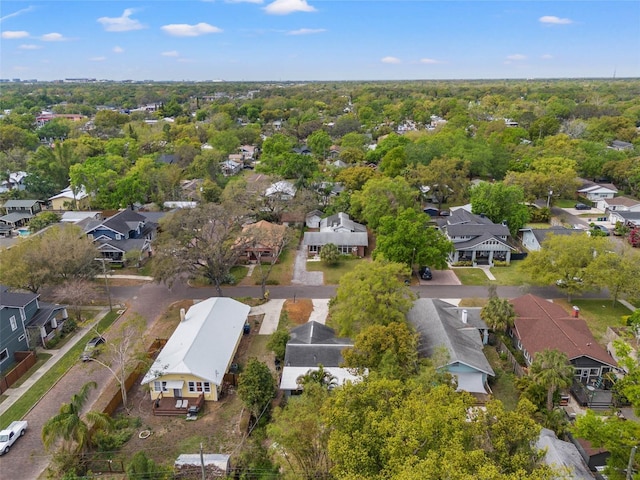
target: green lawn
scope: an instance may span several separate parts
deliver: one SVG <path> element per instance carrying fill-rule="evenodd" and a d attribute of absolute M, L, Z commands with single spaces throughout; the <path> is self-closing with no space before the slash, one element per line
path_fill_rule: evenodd
<path fill-rule="evenodd" d="M 296 254 L 295 243 L 292 243 L 280 256 L 278 263 L 275 264 L 267 280 L 267 285 L 286 285 L 290 284 L 292 279 L 295 259 Z M 257 264 L 253 271 L 252 278 L 254 284 L 259 285 L 261 284 L 260 266 Z M 262 267 L 265 272 L 269 269 L 269 264 L 265 263 Z"/>
<path fill-rule="evenodd" d="M 573 208 L 577 202 L 575 199 L 554 199 L 553 206 L 559 207 L 562 208 Z"/>
<path fill-rule="evenodd" d="M 495 276 L 497 285 L 507 285 L 520 286 L 532 284 L 531 277 L 520 270 L 521 261 L 513 261 L 509 266 L 495 267 L 491 268 L 491 272 Z"/>
<path fill-rule="evenodd" d="M 16 388 L 21 386 L 24 382 L 48 360 L 52 355 L 47 353 L 38 353 L 36 363 L 11 386 L 12 388 Z"/>
<path fill-rule="evenodd" d="M 248 267 L 243 265 L 237 265 L 232 267 L 229 273 L 234 277 L 236 285 L 238 283 L 247 276 L 248 271 Z"/>
<path fill-rule="evenodd" d="M 453 268 L 452 270 L 456 275 L 463 285 L 476 286 L 485 286 L 491 283 L 486 275 L 481 269 L 469 267 L 470 268 Z"/>
<path fill-rule="evenodd" d="M 565 299 L 557 299 L 553 302 L 563 306 L 567 312 L 571 312 L 574 305 L 580 308 L 579 314 L 587 323 L 595 338 L 601 343 L 608 326 L 624 326 L 622 316 L 630 315 L 631 311 L 621 304 L 617 302 L 614 307 L 610 299 L 575 299 L 568 303 Z"/>
<path fill-rule="evenodd" d="M 334 266 L 327 266 L 321 261 L 307 262 L 307 271 L 320 271 L 324 273 L 324 283 L 327 285 L 333 285 L 338 284 L 341 277 L 346 273 L 352 271 L 363 259 L 349 258 L 340 261 L 340 263 Z"/>
<path fill-rule="evenodd" d="M 0 417 L 0 429 L 7 427 L 11 421 L 21 419 L 60 378 L 77 362 L 86 342 L 95 334 L 93 332 L 89 332 L 73 347 L 48 371 L 15 403 L 3 414 Z M 100 321 L 97 327 L 98 331 L 104 331 L 113 323 L 118 316 L 116 312 L 110 312 Z M 70 392 L 70 395 L 76 392 Z"/>

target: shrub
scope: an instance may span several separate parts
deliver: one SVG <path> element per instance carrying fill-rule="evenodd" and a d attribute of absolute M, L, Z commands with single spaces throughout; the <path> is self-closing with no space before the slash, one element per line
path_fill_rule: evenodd
<path fill-rule="evenodd" d="M 493 266 L 498 267 L 504 267 L 508 266 L 508 263 L 506 261 L 500 260 L 494 260 L 493 265 Z"/>
<path fill-rule="evenodd" d="M 100 452 L 113 452 L 119 449 L 131 438 L 133 431 L 130 427 L 124 429 L 118 429 L 111 432 L 106 432 L 102 430 L 95 431 L 94 439 L 95 445 Z"/>
<path fill-rule="evenodd" d="M 65 336 L 70 333 L 74 332 L 77 328 L 77 324 L 74 319 L 69 318 L 64 321 L 61 331 L 62 336 Z"/>
<path fill-rule="evenodd" d="M 463 260 L 465 261 L 458 261 L 457 263 L 453 264 L 453 266 L 460 267 L 469 267 L 473 266 L 473 262 L 471 261 Z"/>

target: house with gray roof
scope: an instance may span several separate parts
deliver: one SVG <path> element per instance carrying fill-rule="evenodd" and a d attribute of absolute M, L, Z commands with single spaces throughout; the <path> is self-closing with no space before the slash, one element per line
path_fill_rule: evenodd
<path fill-rule="evenodd" d="M 610 223 L 614 225 L 618 222 L 620 222 L 624 225 L 633 228 L 640 226 L 640 212 L 636 211 L 623 211 L 618 210 L 609 212 L 609 219 Z"/>
<path fill-rule="evenodd" d="M 492 265 L 494 260 L 510 262 L 512 252 L 516 251 L 515 247 L 511 245 L 509 227 L 504 224 L 495 224 L 483 214 L 476 215 L 463 208 L 452 210 L 451 215 L 436 219 L 438 226 L 454 244 L 454 250 L 450 255 L 450 261 L 455 264 L 461 261 L 467 261 Z"/>
<path fill-rule="evenodd" d="M 353 348 L 353 343 L 349 338 L 337 338 L 333 329 L 313 320 L 291 330 L 290 339 L 287 343 L 284 362 L 280 384 L 280 388 L 288 395 L 294 393 L 300 393 L 301 389 L 298 379 L 311 371 L 319 370 L 320 364 L 325 371 L 335 378 L 338 385 L 342 385 L 346 382 L 357 382 L 361 378 L 341 366 L 343 362 L 342 351 L 347 348 Z"/>
<path fill-rule="evenodd" d="M 0 217 L 0 222 L 12 228 L 20 227 L 26 224 L 36 215 L 42 210 L 43 201 L 39 200 L 8 200 L 2 206 L 5 211 L 5 215 Z"/>
<path fill-rule="evenodd" d="M 536 448 L 544 453 L 542 459 L 544 463 L 559 473 L 553 477 L 554 479 L 590 480 L 594 478 L 586 464 L 580 452 L 573 443 L 558 439 L 555 433 L 551 430 L 543 427 L 535 444 Z"/>
<path fill-rule="evenodd" d="M 438 357 L 440 352 L 445 351 L 447 355 L 442 364 L 436 366 L 451 374 L 456 380 L 457 390 L 477 394 L 486 394 L 490 392 L 488 385 L 488 378 L 496 375 L 483 352 L 483 347 L 488 339 L 488 327 L 480 317 L 480 308 L 461 308 L 439 299 L 422 298 L 415 301 L 413 307 L 407 314 L 407 318 L 419 334 L 418 355 L 424 358 Z"/>
<path fill-rule="evenodd" d="M 520 230 L 523 246 L 530 251 L 537 251 L 541 250 L 543 241 L 550 235 L 586 235 L 585 231 L 580 229 L 571 229 L 561 226 L 552 226 L 549 228 L 543 229 L 539 229 L 527 227 Z"/>
<path fill-rule="evenodd" d="M 336 245 L 341 253 L 355 255 L 361 257 L 365 255 L 368 244 L 368 234 L 365 226 L 354 221 L 343 211 L 320 220 L 319 231 L 315 232 L 304 232 L 303 245 L 307 247 L 308 256 L 318 256 L 322 247 L 330 243 Z"/>
<path fill-rule="evenodd" d="M 618 196 L 611 198 L 603 199 L 596 202 L 596 208 L 597 208 L 606 212 L 619 211 L 623 211 L 640 212 L 640 200 L 634 199 L 630 197 L 624 196 Z"/>

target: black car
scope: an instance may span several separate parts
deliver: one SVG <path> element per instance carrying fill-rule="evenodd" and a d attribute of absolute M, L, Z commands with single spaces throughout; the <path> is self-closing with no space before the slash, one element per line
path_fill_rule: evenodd
<path fill-rule="evenodd" d="M 578 210 L 591 210 L 591 206 L 587 205 L 583 203 L 576 203 L 575 205 L 575 209 Z"/>
<path fill-rule="evenodd" d="M 81 360 L 84 362 L 88 361 L 95 357 L 99 351 L 99 347 L 106 342 L 105 338 L 101 336 L 97 336 L 88 341 L 81 356 Z"/>
<path fill-rule="evenodd" d="M 432 278 L 432 273 L 430 268 L 425 266 L 419 269 L 419 275 L 422 280 L 431 280 Z"/>

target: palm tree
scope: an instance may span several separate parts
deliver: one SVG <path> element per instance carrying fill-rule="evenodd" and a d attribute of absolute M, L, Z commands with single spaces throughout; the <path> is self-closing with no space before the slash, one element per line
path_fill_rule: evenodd
<path fill-rule="evenodd" d="M 62 451 L 73 453 L 84 453 L 92 444 L 92 438 L 95 431 L 99 429 L 108 429 L 111 425 L 111 420 L 108 415 L 99 412 L 89 411 L 84 416 L 86 420 L 82 418 L 81 411 L 87 400 L 91 388 L 97 388 L 97 383 L 92 381 L 84 384 L 78 393 L 72 395 L 70 403 L 62 403 L 58 414 L 50 418 L 44 425 L 42 429 L 42 438 L 45 448 L 49 449 L 60 442 Z"/>
<path fill-rule="evenodd" d="M 323 365 L 319 364 L 316 370 L 311 369 L 304 375 L 298 377 L 297 382 L 298 386 L 301 388 L 308 384 L 317 384 L 329 390 L 331 390 L 337 386 L 338 386 L 338 381 L 336 377 L 324 369 Z"/>
<path fill-rule="evenodd" d="M 513 306 L 508 299 L 502 299 L 496 296 L 491 296 L 487 304 L 482 309 L 480 315 L 481 317 L 493 331 L 503 331 L 508 327 L 512 325 L 515 318 L 515 312 Z"/>
<path fill-rule="evenodd" d="M 529 375 L 531 375 L 535 383 L 545 387 L 547 390 L 547 410 L 553 410 L 553 397 L 558 388 L 566 388 L 572 385 L 574 373 L 574 368 L 569 362 L 567 355 L 557 350 L 547 350 L 537 353 L 530 369 Z"/>

